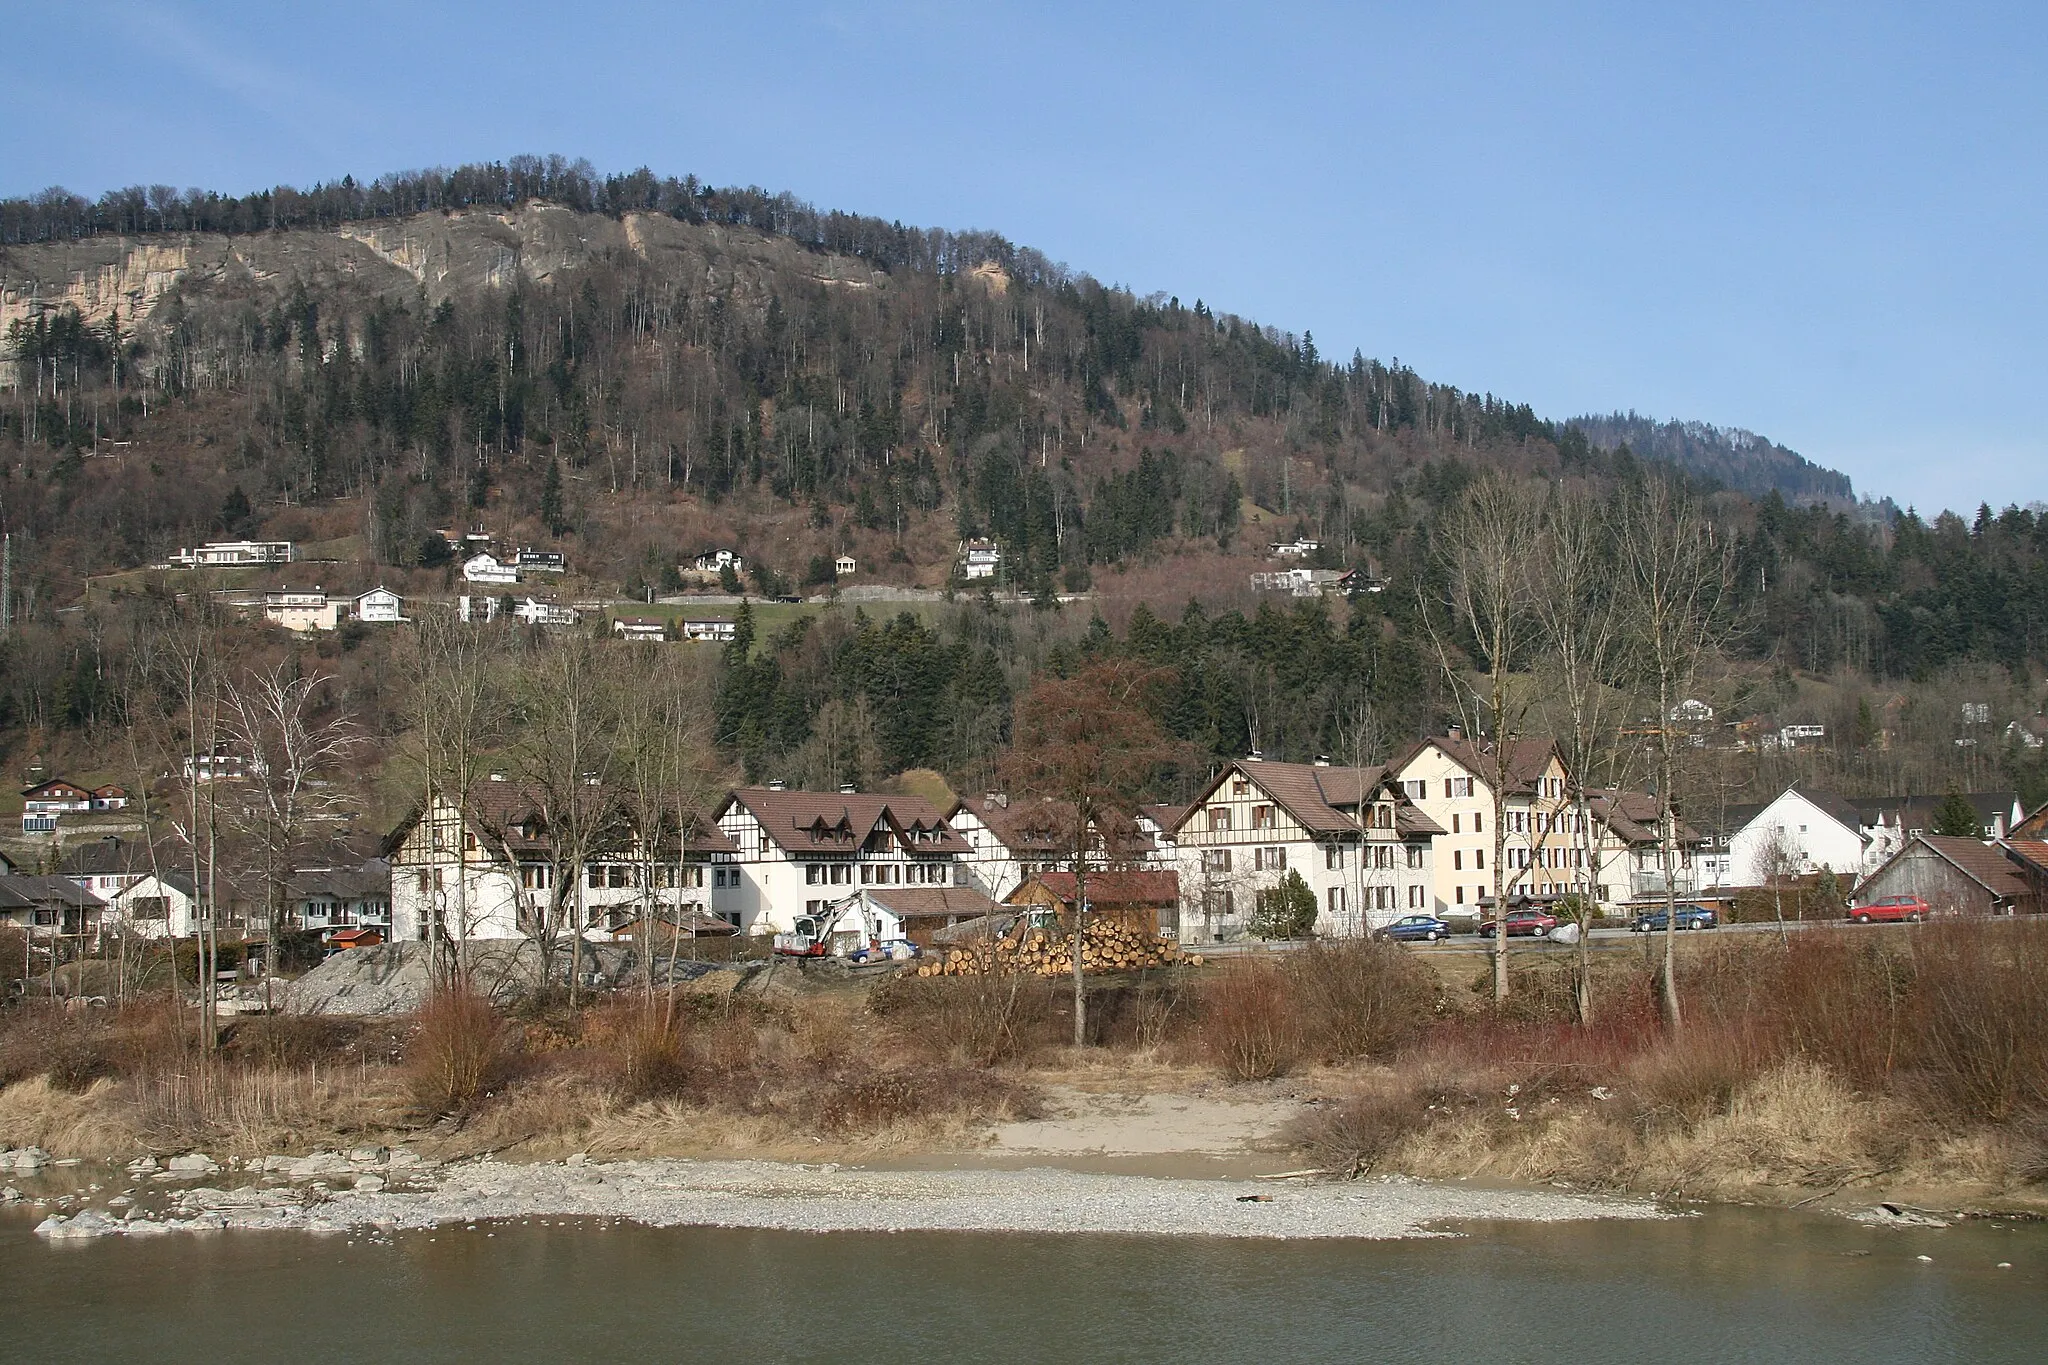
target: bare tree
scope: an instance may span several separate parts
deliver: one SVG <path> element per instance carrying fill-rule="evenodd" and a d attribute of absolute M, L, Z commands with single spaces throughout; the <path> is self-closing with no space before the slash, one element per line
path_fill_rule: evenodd
<path fill-rule="evenodd" d="M 1508 996 L 1506 893 L 1515 880 L 1506 870 L 1506 804 L 1517 746 L 1524 737 L 1533 695 L 1523 674 L 1533 660 L 1541 637 L 1537 612 L 1540 522 L 1528 493 L 1491 474 L 1472 486 L 1464 500 L 1441 519 L 1435 541 L 1443 595 L 1435 600 L 1419 585 L 1421 615 L 1457 714 L 1471 739 L 1473 753 L 1491 790 L 1493 855 L 1490 873 L 1496 917 L 1493 969 L 1495 999 Z"/>
<path fill-rule="evenodd" d="M 1152 696 L 1168 675 L 1124 661 L 1095 664 L 1070 680 L 1043 675 L 1019 702 L 1012 749 L 1002 764 L 1005 780 L 1024 795 L 1040 798 L 1052 846 L 1058 850 L 1058 860 L 1076 879 L 1072 935 L 1073 1043 L 1078 1047 L 1087 1043 L 1084 949 L 1090 875 L 1132 860 L 1139 835 L 1130 814 L 1144 785 L 1174 750 L 1150 710 Z"/>
<path fill-rule="evenodd" d="M 1551 734 L 1561 737 L 1565 751 L 1566 789 L 1573 817 L 1572 839 L 1582 874 L 1574 879 L 1579 911 L 1577 1006 L 1580 1023 L 1591 1024 L 1593 1013 L 1590 934 L 1592 913 L 1598 902 L 1599 841 L 1588 791 L 1593 773 L 1605 772 L 1607 785 L 1620 787 L 1620 706 L 1628 693 L 1618 686 L 1626 656 L 1627 635 L 1619 597 L 1614 590 L 1613 535 L 1601 505 L 1583 492 L 1555 489 L 1544 511 L 1539 587 L 1534 603 L 1545 659 Z"/>
<path fill-rule="evenodd" d="M 529 927 L 539 944 L 543 982 L 552 980 L 555 953 L 568 936 L 570 1000 L 580 995 L 581 949 L 588 922 L 584 882 L 591 855 L 621 834 L 616 780 L 619 766 L 616 657 L 590 638 L 573 637 L 537 646 L 524 662 L 518 678 L 516 729 L 513 749 L 518 771 L 544 825 L 550 876 L 546 905 Z"/>
<path fill-rule="evenodd" d="M 1641 650 L 1647 692 L 1655 692 L 1656 706 L 1654 762 L 1660 810 L 1660 857 L 1667 905 L 1659 992 L 1666 1026 L 1675 1031 L 1681 1024 L 1675 960 L 1679 793 L 1673 789 L 1680 775 L 1678 740 L 1671 718 L 1674 707 L 1690 692 L 1704 664 L 1717 655 L 1729 629 L 1727 610 L 1731 572 L 1730 550 L 1696 499 L 1669 477 L 1652 477 L 1627 494 L 1622 503 L 1619 581 L 1628 594 L 1636 645 Z"/>
<path fill-rule="evenodd" d="M 322 715 L 322 692 L 330 678 L 319 673 L 297 675 L 295 663 L 282 663 L 267 672 L 252 672 L 226 683 L 226 734 L 247 761 L 247 778 L 230 813 L 231 823 L 251 844 L 261 861 L 266 927 L 274 965 L 286 916 L 285 905 L 293 863 L 307 840 L 312 824 L 334 817 L 349 800 L 346 790 L 329 781 L 361 743 L 360 732 L 347 713 Z"/>
<path fill-rule="evenodd" d="M 683 650 L 664 650 L 636 684 L 623 689 L 620 707 L 621 810 L 631 833 L 639 889 L 640 951 L 644 988 L 650 1004 L 662 946 L 657 925 L 665 926 L 671 977 L 686 926 L 695 934 L 684 912 L 692 869 L 689 846 L 709 826 L 705 813 L 721 784 L 721 774 L 710 746 L 710 709 L 705 674 Z M 673 911 L 664 910 L 660 890 L 674 890 Z"/>

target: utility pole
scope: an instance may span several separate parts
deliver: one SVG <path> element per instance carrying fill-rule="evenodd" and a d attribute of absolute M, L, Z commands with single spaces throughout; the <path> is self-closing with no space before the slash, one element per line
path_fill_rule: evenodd
<path fill-rule="evenodd" d="M 11 532 L 0 533 L 0 639 L 4 639 L 11 635 L 12 614 L 12 557 Z"/>

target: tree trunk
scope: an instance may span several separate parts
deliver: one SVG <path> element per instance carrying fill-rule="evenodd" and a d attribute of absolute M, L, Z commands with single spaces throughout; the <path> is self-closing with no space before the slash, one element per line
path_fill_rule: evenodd
<path fill-rule="evenodd" d="M 1086 1000 L 1083 958 L 1085 916 L 1087 906 L 1085 857 L 1077 860 L 1076 893 L 1071 969 L 1073 998 L 1073 1044 L 1077 1049 L 1087 1046 Z"/>

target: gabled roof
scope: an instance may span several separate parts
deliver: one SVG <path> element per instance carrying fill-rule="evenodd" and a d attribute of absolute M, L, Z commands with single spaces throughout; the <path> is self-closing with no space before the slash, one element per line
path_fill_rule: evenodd
<path fill-rule="evenodd" d="M 1862 827 L 1861 815 L 1855 805 L 1837 794 L 1821 789 L 1808 787 L 1802 783 L 1795 783 L 1780 794 L 1779 799 L 1788 794 L 1796 794 L 1809 804 L 1826 814 L 1852 832 L 1860 834 Z M 1773 803 L 1764 803 L 1744 824 L 1750 823 Z M 1731 816 L 1735 808 L 1731 808 Z"/>
<path fill-rule="evenodd" d="M 1655 796 L 1646 792 L 1611 789 L 1587 791 L 1588 806 L 1594 818 L 1604 824 L 1618 837 L 1630 844 L 1656 844 L 1661 838 L 1659 827 L 1665 809 Z M 1677 825 L 1676 835 L 1681 846 L 1701 843 L 1701 835 L 1681 819 Z"/>
<path fill-rule="evenodd" d="M 2012 836 L 2037 840 L 2048 836 L 2048 800 L 2044 802 L 2009 831 Z"/>
<path fill-rule="evenodd" d="M 389 863 L 381 859 L 373 859 L 356 866 L 302 872 L 291 878 L 290 893 L 294 898 L 348 900 L 387 897 L 391 894 L 391 869 Z"/>
<path fill-rule="evenodd" d="M 1184 804 L 1160 803 L 1141 805 L 1139 809 L 1140 814 L 1151 819 L 1162 831 L 1170 832 L 1178 828 L 1191 807 Z"/>
<path fill-rule="evenodd" d="M 1913 794 L 1899 797 L 1861 798 L 1852 801 L 1865 827 L 1888 821 L 1902 828 L 1932 828 L 1937 809 L 1947 799 L 1946 795 Z M 1993 826 L 2001 817 L 2009 821 L 2019 798 L 2014 790 L 1961 793 L 1977 814 L 1980 825 Z"/>
<path fill-rule="evenodd" d="M 1233 771 L 1240 771 L 1312 835 L 1356 834 L 1359 830 L 1358 806 L 1376 799 L 1391 769 L 1376 765 L 1361 768 L 1248 759 L 1236 762 L 1219 773 L 1195 802 L 1184 808 L 1172 830 L 1176 833 L 1228 778 Z M 1444 832 L 1390 788 L 1384 795 L 1396 803 L 1398 829 L 1405 834 L 1427 835 Z"/>
<path fill-rule="evenodd" d="M 1144 871 L 1106 871 L 1091 873 L 1086 879 L 1088 900 L 1092 905 L 1143 906 L 1163 906 L 1177 903 L 1179 896 L 1178 872 L 1148 870 Z M 1054 871 L 1039 874 L 1010 894 L 1010 904 L 1020 903 L 1019 898 L 1034 882 L 1048 891 L 1062 904 L 1073 904 L 1077 893 L 1077 877 L 1073 872 Z"/>
<path fill-rule="evenodd" d="M 38 876 L 0 875 L 0 908 L 18 909 L 55 904 L 76 908 L 102 907 L 105 903 L 101 898 L 79 886 L 75 881 L 63 876 Z"/>
<path fill-rule="evenodd" d="M 2000 841 L 2000 846 L 2005 850 L 2008 856 L 2035 874 L 2048 875 L 2048 841 L 2036 839 L 2019 839 L 2010 838 Z"/>
<path fill-rule="evenodd" d="M 464 815 L 467 826 L 485 844 L 514 858 L 546 856 L 550 849 L 544 803 L 533 789 L 516 782 L 487 781 L 476 786 Z M 736 853 L 738 848 L 710 821 L 700 818 L 685 847 L 692 854 Z M 416 805 L 382 842 L 378 853 L 385 858 L 395 854 L 423 814 Z"/>
<path fill-rule="evenodd" d="M 1072 803 L 1045 799 L 1004 802 L 968 797 L 959 799 L 947 814 L 948 822 L 962 809 L 972 814 L 988 828 L 993 836 L 1010 852 L 1038 857 L 1056 856 L 1065 849 L 1078 816 Z M 1114 814 L 1094 821 L 1095 833 L 1104 845 L 1112 846 L 1118 854 L 1135 856 L 1155 850 L 1155 841 L 1129 816 Z"/>
<path fill-rule="evenodd" d="M 981 891 L 967 887 L 879 887 L 867 888 L 865 893 L 870 900 L 903 918 L 983 916 L 997 912 L 1001 908 Z"/>
<path fill-rule="evenodd" d="M 973 851 L 946 823 L 935 806 L 922 798 L 854 793 L 829 793 L 753 787 L 733 790 L 717 810 L 720 817 L 737 804 L 754 816 L 769 839 L 789 855 L 846 854 L 857 852 L 877 829 L 884 830 L 906 852 L 963 856 Z"/>
<path fill-rule="evenodd" d="M 1972 838 L 1928 835 L 1920 835 L 1913 838 L 1890 859 L 1863 881 L 1866 885 L 1880 876 L 1919 846 L 1925 846 L 1977 883 L 1993 896 L 2003 898 L 2026 898 L 2034 891 L 2011 861 L 1999 849 Z"/>
<path fill-rule="evenodd" d="M 1492 784 L 1496 763 L 1494 746 L 1488 741 L 1475 741 L 1467 737 L 1428 736 L 1413 743 L 1390 763 L 1389 768 L 1396 771 L 1403 769 L 1426 749 L 1434 748 L 1479 780 Z M 1535 781 L 1549 769 L 1553 760 L 1560 757 L 1556 740 L 1549 738 L 1525 738 L 1512 741 L 1506 755 L 1504 774 L 1507 795 L 1528 795 L 1533 793 Z"/>
<path fill-rule="evenodd" d="M 22 790 L 21 794 L 23 798 L 33 799 L 39 793 L 54 788 L 61 788 L 87 795 L 91 795 L 91 789 L 80 783 L 60 777 L 52 777 Z"/>
<path fill-rule="evenodd" d="M 67 850 L 58 867 L 58 872 L 67 877 L 119 875 L 146 875 L 151 869 L 150 853 L 146 846 L 119 836 L 110 835 L 75 844 Z"/>

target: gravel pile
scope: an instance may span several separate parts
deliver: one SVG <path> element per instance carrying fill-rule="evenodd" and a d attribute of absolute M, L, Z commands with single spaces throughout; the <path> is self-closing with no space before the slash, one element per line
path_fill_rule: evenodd
<path fill-rule="evenodd" d="M 759 1162 L 627 1161 L 599 1164 L 573 1157 L 565 1163 L 516 1164 L 485 1160 L 364 1180 L 353 1188 L 188 1189 L 160 1217 L 133 1210 L 52 1215 L 36 1231 L 54 1238 L 208 1229 L 391 1230 L 540 1216 L 621 1219 L 652 1226 L 718 1226 L 803 1231 L 1018 1231 L 1288 1238 L 1390 1238 L 1447 1235 L 1439 1225 L 1456 1220 L 1552 1221 L 1661 1216 L 1651 1203 L 1549 1191 L 1480 1189 L 1391 1178 L 1359 1183 L 1157 1179 L 1053 1170 L 900 1172 Z"/>

